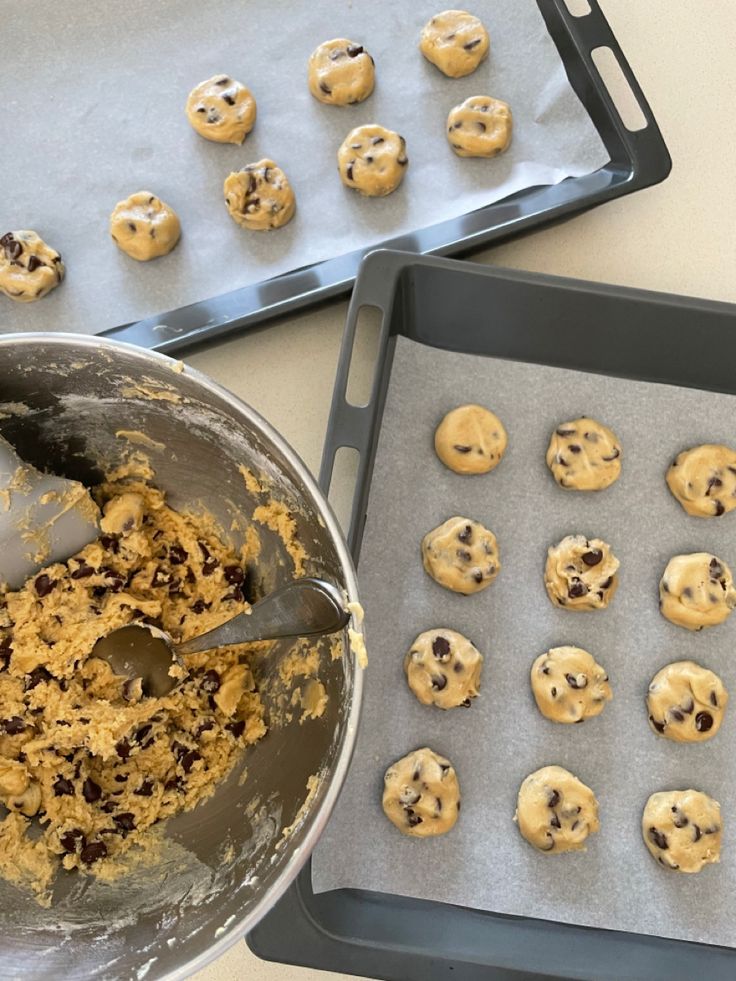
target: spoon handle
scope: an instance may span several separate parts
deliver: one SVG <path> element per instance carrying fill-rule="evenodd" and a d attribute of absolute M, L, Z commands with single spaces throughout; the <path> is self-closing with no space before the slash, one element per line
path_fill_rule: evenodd
<path fill-rule="evenodd" d="M 292 582 L 271 593 L 253 606 L 249 614 L 240 614 L 218 627 L 177 646 L 176 653 L 182 655 L 202 652 L 218 647 L 287 637 L 310 636 L 333 633 L 343 628 L 349 621 L 350 615 L 345 609 L 341 591 L 331 583 L 315 578 L 303 578 Z"/>

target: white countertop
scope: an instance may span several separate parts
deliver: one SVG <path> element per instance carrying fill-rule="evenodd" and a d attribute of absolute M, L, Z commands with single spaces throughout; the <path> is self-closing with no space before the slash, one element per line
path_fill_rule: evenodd
<path fill-rule="evenodd" d="M 612 202 L 559 226 L 474 255 L 470 261 L 736 302 L 736 159 L 733 152 L 733 107 L 736 103 L 736 64 L 733 53 L 736 34 L 736 4 L 727 0 L 599 0 L 658 121 L 673 159 L 673 172 L 664 184 Z M 212 346 L 184 358 L 254 406 L 286 437 L 314 471 L 318 470 L 347 302 L 333 302 Z M 215 963 L 195 976 L 198 981 L 228 981 L 247 977 L 251 981 L 315 981 L 343 976 L 259 961 L 240 941 Z M 288 936 L 284 939 L 284 958 L 289 957 Z"/>

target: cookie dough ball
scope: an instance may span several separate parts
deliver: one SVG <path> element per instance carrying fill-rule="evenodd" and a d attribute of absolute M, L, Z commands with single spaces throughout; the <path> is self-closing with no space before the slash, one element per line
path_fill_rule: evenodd
<path fill-rule="evenodd" d="M 452 591 L 468 595 L 484 589 L 492 583 L 500 571 L 500 561 L 496 539 L 493 533 L 474 520 L 455 515 L 425 535 L 421 547 L 423 563 L 426 572 L 439 584 Z"/>
<path fill-rule="evenodd" d="M 339 149 L 337 155 L 340 178 L 346 186 L 355 189 L 365 196 L 385 196 L 395 191 L 403 179 L 408 162 L 405 139 L 397 133 L 375 124 L 356 127 L 348 135 Z"/>
<path fill-rule="evenodd" d="M 719 862 L 721 841 L 721 816 L 719 803 L 704 793 L 690 789 L 683 791 L 669 791 L 656 793 L 650 796 L 644 809 L 642 820 L 642 830 L 644 841 L 650 853 L 665 868 L 685 873 L 698 873 L 705 865 Z"/>
<path fill-rule="evenodd" d="M 491 471 L 500 463 L 507 447 L 507 436 L 504 426 L 496 415 L 485 407 L 474 404 L 460 405 L 446 414 L 435 432 L 434 443 L 437 455 L 445 466 L 459 474 L 479 474 Z"/>
<path fill-rule="evenodd" d="M 695 631 L 719 624 L 727 619 L 736 604 L 736 595 L 731 572 L 726 563 L 710 553 L 701 552 L 675 556 L 668 562 L 659 585 L 661 615 L 676 625 Z"/>
<path fill-rule="evenodd" d="M 527 776 L 520 787 L 515 818 L 522 836 L 536 848 L 543 852 L 558 853 L 584 849 L 589 834 L 599 831 L 598 804 L 593 791 L 568 771 L 560 766 L 553 765 L 544 767 Z"/>
<path fill-rule="evenodd" d="M 534 661 L 531 671 L 531 687 L 539 712 L 552 721 L 562 723 L 578 723 L 600 714 L 612 696 L 607 673 L 586 650 L 572 646 L 564 646 L 551 649 L 541 655 Z"/>
<path fill-rule="evenodd" d="M 548 556 L 545 568 L 545 586 L 549 597 L 553 604 L 574 611 L 596 610 L 606 608 L 618 588 L 618 574 L 619 562 L 606 542 L 598 539 L 588 539 L 582 535 L 570 535 L 548 549 Z"/>
<path fill-rule="evenodd" d="M 310 56 L 308 66 L 308 83 L 311 94 L 322 103 L 341 106 L 356 104 L 365 100 L 373 91 L 375 79 L 374 60 L 362 46 L 344 38 L 327 41 L 317 47 Z"/>
<path fill-rule="evenodd" d="M 30 302 L 43 297 L 61 283 L 65 273 L 65 269 L 59 253 L 44 242 L 33 230 L 19 230 L 6 233 L 0 239 L 0 292 L 12 299 L 21 302 Z"/>
<path fill-rule="evenodd" d="M 736 451 L 719 444 L 705 444 L 682 451 L 667 470 L 666 480 L 671 492 L 688 514 L 700 517 L 720 516 L 736 508 Z"/>
<path fill-rule="evenodd" d="M 148 191 L 141 191 L 133 194 L 116 205 L 110 217 L 110 233 L 117 246 L 129 256 L 139 261 L 146 261 L 169 253 L 179 241 L 181 230 L 178 216 L 170 206 Z"/>
<path fill-rule="evenodd" d="M 231 173 L 224 182 L 224 195 L 229 214 L 240 226 L 253 230 L 266 230 L 281 227 L 290 221 L 295 212 L 296 204 L 294 192 L 284 172 L 271 159 L 264 159 L 248 165 L 240 171 Z"/>
<path fill-rule="evenodd" d="M 456 773 L 450 762 L 427 747 L 417 750 L 400 759 L 386 770 L 384 778 L 383 809 L 387 817 L 402 833 L 418 837 L 427 837 L 440 835 L 450 831 L 457 821 L 460 808 L 460 791 Z"/>
<path fill-rule="evenodd" d="M 445 75 L 454 78 L 462 77 L 472 73 L 487 56 L 490 43 L 488 33 L 480 20 L 468 12 L 457 10 L 448 10 L 434 16 L 425 26 L 421 33 L 419 46 L 421 53 Z"/>
<path fill-rule="evenodd" d="M 655 675 L 648 688 L 647 703 L 650 725 L 655 732 L 677 742 L 703 742 L 715 736 L 720 727 L 728 700 L 728 693 L 719 677 L 714 673 L 689 660 L 669 663 Z"/>
<path fill-rule="evenodd" d="M 456 154 L 462 157 L 492 157 L 506 150 L 510 144 L 512 133 L 512 114 L 510 108 L 506 103 L 488 96 L 472 96 L 451 110 L 447 120 L 447 139 Z"/>
<path fill-rule="evenodd" d="M 409 687 L 420 702 L 425 705 L 434 705 L 443 709 L 450 709 L 459 706 L 470 707 L 471 700 L 478 695 L 483 659 L 482 655 L 468 639 L 454 630 L 440 628 L 422 632 L 415 640 L 405 657 L 404 666 Z"/>
<path fill-rule="evenodd" d="M 596 491 L 605 489 L 617 480 L 621 471 L 621 447 L 614 433 L 602 423 L 585 417 L 559 425 L 551 437 L 546 457 L 547 464 L 559 486 L 567 490 Z"/>
<path fill-rule="evenodd" d="M 226 75 L 217 75 L 196 86 L 189 94 L 186 109 L 188 120 L 197 133 L 209 140 L 223 143 L 242 144 L 247 134 L 252 130 L 256 120 L 256 103 L 250 91 L 239 82 Z"/>

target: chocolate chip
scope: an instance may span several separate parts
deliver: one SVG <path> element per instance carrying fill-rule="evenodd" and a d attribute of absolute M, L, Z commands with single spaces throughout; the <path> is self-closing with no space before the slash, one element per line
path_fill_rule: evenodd
<path fill-rule="evenodd" d="M 671 708 L 670 711 L 672 718 L 679 722 L 683 722 L 685 717 L 683 713 L 677 708 Z"/>
<path fill-rule="evenodd" d="M 164 785 L 164 789 L 172 791 L 172 790 L 181 791 L 185 790 L 185 785 L 182 779 L 178 776 L 167 781 Z"/>
<path fill-rule="evenodd" d="M 567 447 L 573 454 L 577 454 L 581 452 L 582 449 L 580 445 L 576 444 L 571 444 Z"/>
<path fill-rule="evenodd" d="M 574 689 L 584 689 L 587 685 L 587 679 L 585 675 L 580 675 L 576 676 L 568 672 L 565 676 L 567 682 L 570 687 Z"/>
<path fill-rule="evenodd" d="M 347 54 L 352 58 L 356 57 L 364 51 L 363 46 L 357 45 L 350 45 L 347 49 Z"/>
<path fill-rule="evenodd" d="M 483 574 L 481 570 L 475 570 L 472 577 L 478 585 L 483 582 Z"/>
<path fill-rule="evenodd" d="M 220 688 L 221 681 L 219 673 L 215 669 L 210 669 L 205 672 L 201 684 L 202 690 L 211 694 L 216 693 Z"/>
<path fill-rule="evenodd" d="M 181 546 L 176 544 L 169 547 L 168 552 L 168 556 L 171 563 L 175 565 L 183 564 L 188 557 L 188 552 Z"/>
<path fill-rule="evenodd" d="M 108 801 L 100 807 L 102 811 L 107 814 L 111 814 L 115 810 L 117 805 L 114 801 Z"/>
<path fill-rule="evenodd" d="M 222 98 L 228 105 L 233 106 L 235 105 L 235 100 L 231 95 L 226 93 L 227 94 L 223 94 Z"/>
<path fill-rule="evenodd" d="M 239 721 L 226 724 L 225 729 L 231 733 L 236 738 L 240 738 L 243 734 L 245 730 L 245 720 L 239 720 Z"/>
<path fill-rule="evenodd" d="M 201 754 L 196 750 L 189 750 L 182 756 L 180 761 L 184 772 L 188 774 L 191 770 L 195 762 L 202 759 Z"/>
<path fill-rule="evenodd" d="M 325 94 L 330 95 L 332 91 L 325 83 L 321 81 L 319 85 L 320 90 Z"/>
<path fill-rule="evenodd" d="M 691 698 L 685 705 L 680 706 L 681 710 L 687 715 L 691 714 L 694 708 L 694 702 Z"/>
<path fill-rule="evenodd" d="M 143 743 L 152 730 L 152 724 L 147 723 L 136 730 L 132 737 L 133 741 L 139 744 L 143 744 Z"/>
<path fill-rule="evenodd" d="M 206 603 L 201 597 L 191 606 L 191 610 L 196 614 L 201 614 L 205 612 L 209 608 L 211 604 Z"/>
<path fill-rule="evenodd" d="M 153 785 L 152 781 L 148 779 L 144 779 L 139 787 L 134 793 L 135 795 L 148 797 L 152 796 L 153 790 Z"/>
<path fill-rule="evenodd" d="M 223 567 L 223 574 L 226 581 L 231 584 L 240 584 L 244 582 L 245 578 L 245 573 L 241 566 L 237 565 L 229 565 Z"/>
<path fill-rule="evenodd" d="M 719 560 L 714 557 L 711 560 L 709 564 L 709 569 L 711 578 L 718 579 L 723 575 L 723 568 Z"/>
<path fill-rule="evenodd" d="M 572 583 L 568 590 L 568 598 L 578 598 L 584 596 L 588 591 L 588 587 L 581 581 L 579 580 Z"/>
<path fill-rule="evenodd" d="M 117 554 L 119 551 L 119 537 L 111 535 L 105 535 L 100 537 L 99 541 L 103 548 L 113 554 Z"/>
<path fill-rule="evenodd" d="M 458 444 L 454 444 L 453 449 L 462 454 L 466 454 L 471 451 L 471 447 L 469 446 Z"/>
<path fill-rule="evenodd" d="M 449 641 L 444 636 L 438 636 L 433 639 L 432 646 L 432 652 L 435 658 L 441 661 L 449 660 L 451 649 Z"/>
<path fill-rule="evenodd" d="M 25 690 L 28 691 L 34 689 L 40 682 L 48 682 L 52 680 L 52 676 L 48 670 L 44 667 L 39 665 L 31 671 L 25 684 Z"/>
<path fill-rule="evenodd" d="M 100 799 L 102 795 L 101 787 L 88 776 L 84 781 L 82 789 L 82 793 L 84 798 L 87 803 L 94 803 Z"/>
<path fill-rule="evenodd" d="M 723 504 L 720 500 L 714 500 L 715 510 L 715 516 L 720 516 L 725 513 L 725 508 Z"/>
<path fill-rule="evenodd" d="M 592 567 L 602 562 L 603 554 L 602 550 L 596 548 L 582 554 L 581 559 L 587 566 Z"/>
<path fill-rule="evenodd" d="M 83 561 L 76 569 L 71 572 L 71 577 L 73 580 L 77 580 L 89 577 L 95 573 L 94 568 Z"/>
<path fill-rule="evenodd" d="M 656 846 L 662 850 L 668 850 L 668 841 L 665 835 L 655 827 L 650 827 L 648 833 L 650 839 Z"/>
<path fill-rule="evenodd" d="M 575 434 L 575 429 L 568 429 L 558 428 L 556 430 L 556 434 L 562 437 L 567 437 Z"/>
<path fill-rule="evenodd" d="M 556 698 L 557 694 L 557 688 L 553 686 L 550 690 L 550 693 L 552 698 Z"/>
<path fill-rule="evenodd" d="M 431 685 L 432 689 L 438 691 L 442 691 L 447 685 L 447 678 L 442 675 L 433 675 L 431 678 Z"/>
<path fill-rule="evenodd" d="M 118 756 L 125 761 L 128 759 L 131 753 L 131 747 L 129 742 L 125 737 L 117 743 L 115 748 Z"/>
<path fill-rule="evenodd" d="M 711 489 L 715 487 L 720 487 L 724 484 L 721 479 L 717 477 L 711 477 L 708 481 L 706 493 L 706 496 L 709 496 Z"/>
<path fill-rule="evenodd" d="M 717 698 L 716 693 L 712 691 L 709 696 L 711 704 L 715 707 L 719 706 L 718 705 L 718 701 Z"/>
<path fill-rule="evenodd" d="M 714 720 L 712 714 L 706 711 L 701 711 L 695 715 L 695 727 L 698 732 L 707 732 L 712 728 Z"/>
<path fill-rule="evenodd" d="M 72 782 L 66 778 L 59 776 L 52 786 L 54 791 L 55 796 L 74 796 L 74 787 Z"/>
<path fill-rule="evenodd" d="M 467 524 L 461 532 L 459 532 L 457 536 L 459 541 L 463 542 L 465 544 L 470 544 L 472 537 L 472 528 L 470 524 Z"/>
<path fill-rule="evenodd" d="M 407 816 L 407 822 L 410 827 L 415 827 L 422 823 L 423 819 L 412 810 L 408 808 L 406 812 Z"/>
<path fill-rule="evenodd" d="M 353 167 L 354 161 L 351 161 L 346 168 L 346 176 L 348 180 L 353 181 Z"/>
<path fill-rule="evenodd" d="M 16 735 L 26 730 L 26 724 L 19 716 L 13 716 L 8 719 L 0 720 L 0 730 L 8 735 Z"/>
<path fill-rule="evenodd" d="M 214 729 L 214 721 L 210 719 L 207 719 L 200 723 L 195 734 L 199 737 L 205 732 Z"/>
<path fill-rule="evenodd" d="M 372 144 L 374 145 L 378 145 L 384 142 L 385 142 L 384 138 L 380 136 L 375 136 L 372 140 Z"/>
<path fill-rule="evenodd" d="M 34 585 L 36 592 L 39 597 L 44 597 L 50 594 L 56 584 L 56 580 L 52 580 L 49 575 L 44 573 L 38 576 L 35 580 Z"/>
<path fill-rule="evenodd" d="M 550 821 L 550 825 L 554 828 L 559 829 L 561 828 L 561 824 L 559 819 L 557 815 L 553 813 L 553 815 Z"/>
<path fill-rule="evenodd" d="M 124 835 L 134 830 L 135 830 L 135 823 L 134 816 L 130 811 L 113 816 L 113 821 L 120 832 Z"/>
<path fill-rule="evenodd" d="M 215 80 L 215 84 L 222 87 L 223 86 L 230 84 L 231 80 L 229 76 L 224 76 Z"/>
<path fill-rule="evenodd" d="M 467 51 L 472 51 L 475 47 L 481 43 L 481 39 L 479 38 L 468 42 L 463 45 L 463 48 Z"/>
<path fill-rule="evenodd" d="M 81 829 L 76 828 L 67 831 L 60 835 L 59 842 L 66 852 L 73 854 L 77 852 L 78 848 L 84 848 L 85 837 Z"/>
<path fill-rule="evenodd" d="M 119 592 L 125 584 L 125 577 L 110 567 L 101 567 L 99 571 L 105 577 L 105 587 L 114 593 Z"/>
<path fill-rule="evenodd" d="M 673 809 L 675 815 L 673 819 L 674 826 L 679 829 L 684 827 L 688 825 L 689 821 L 687 817 L 683 814 L 675 807 Z"/>
<path fill-rule="evenodd" d="M 559 792 L 554 788 L 550 793 L 548 799 L 548 807 L 553 808 L 557 806 L 561 798 Z"/>
<path fill-rule="evenodd" d="M 35 255 L 30 255 L 28 262 L 28 272 L 32 273 L 38 268 L 44 265 Z"/>
<path fill-rule="evenodd" d="M 128 774 L 121 773 L 115 775 L 114 779 L 116 783 L 126 783 L 128 780 Z"/>
<path fill-rule="evenodd" d="M 463 562 L 468 563 L 472 561 L 472 555 L 468 550 L 464 549 L 457 549 L 456 552 L 457 557 Z"/>
<path fill-rule="evenodd" d="M 693 841 L 695 842 L 699 841 L 702 836 L 701 829 L 697 824 L 693 824 Z"/>
<path fill-rule="evenodd" d="M 620 452 L 618 448 L 615 448 L 611 456 L 603 456 L 601 459 L 606 462 L 610 462 L 616 459 L 620 456 Z"/>
<path fill-rule="evenodd" d="M 600 588 L 603 590 L 607 589 L 611 586 L 613 581 L 613 577 L 609 577 L 601 584 Z"/>
<path fill-rule="evenodd" d="M 151 581 L 151 587 L 156 588 L 169 585 L 173 577 L 171 573 L 164 570 L 160 567 L 157 567 Z"/>

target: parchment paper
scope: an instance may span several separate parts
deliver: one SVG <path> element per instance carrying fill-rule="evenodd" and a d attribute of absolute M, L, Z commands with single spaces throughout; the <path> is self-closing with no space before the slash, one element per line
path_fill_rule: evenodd
<path fill-rule="evenodd" d="M 652 675 L 668 662 L 690 657 L 717 672 L 736 696 L 735 616 L 720 626 L 695 634 L 670 624 L 658 612 L 658 581 L 669 557 L 680 552 L 710 550 L 736 568 L 736 514 L 708 520 L 688 516 L 669 493 L 663 475 L 677 451 L 700 442 L 736 443 L 736 399 L 730 396 L 438 351 L 399 337 L 380 437 L 359 568 L 369 653 L 364 708 L 357 749 L 338 806 L 313 857 L 315 890 L 356 887 L 508 913 L 736 947 L 736 707 L 730 706 L 718 737 L 698 745 L 677 744 L 652 734 L 643 700 Z M 586 854 L 542 855 L 523 840 L 512 820 L 519 784 L 534 769 L 554 763 L 567 767 L 594 790 L 600 802 L 601 832 L 591 837 Z M 380 809 L 383 771 L 394 760 L 425 743 L 455 762 L 462 793 L 462 809 L 456 829 L 443 838 L 420 841 L 400 835 Z M 692 788 L 703 790 L 721 802 L 724 825 L 722 861 L 693 876 L 666 872 L 649 856 L 640 834 L 641 813 L 649 794 L 659 790 Z M 480 696 L 469 709 L 441 710 L 420 705 L 405 684 L 402 657 L 419 631 L 445 625 L 469 635 L 485 656 Z M 577 726 L 551 723 L 539 714 L 530 691 L 529 672 L 533 659 L 549 647 L 572 643 L 588 649 L 609 671 L 614 697 L 601 716 Z M 498 579 L 486 590 L 470 598 L 451 593 L 434 583 L 421 569 L 420 540 L 427 531 L 455 513 L 480 520 L 497 534 L 502 567 Z M 577 614 L 554 608 L 545 593 L 542 576 L 548 545 L 577 532 L 606 539 L 621 562 L 619 589 L 608 610 Z M 546 469 L 545 453 L 552 428 L 585 413 L 610 424 L 624 446 L 621 480 L 601 494 L 562 492 Z M 510 447 L 500 466 L 488 476 L 462 477 L 444 468 L 433 451 L 433 431 L 447 409 L 473 400 L 495 409 L 508 429 Z"/>
<path fill-rule="evenodd" d="M 271 0 L 129 0 L 125 3 L 43 0 L 34 4 L 5 3 L 2 11 L 0 149 L 0 230 L 32 228 L 64 255 L 68 281 L 41 302 L 20 305 L 0 296 L 0 330 L 68 329 L 92 333 L 216 295 L 473 210 L 523 188 L 592 172 L 609 159 L 596 131 L 572 89 L 534 0 L 474 0 L 473 11 L 485 21 L 492 38 L 491 56 L 472 77 L 447 80 L 416 50 L 420 28 L 438 8 L 436 2 L 320 0 L 320 4 Z M 410 163 L 402 188 L 385 200 L 367 200 L 340 184 L 336 166 L 336 150 L 352 127 L 376 121 L 405 135 Z M 286 171 L 297 196 L 297 217 L 282 230 L 258 233 L 241 230 L 227 215 L 221 186 L 228 173 L 267 155 Z M 306 83 L 307 59 L 318 43 L 340 35 L 364 43 L 377 62 L 377 88 L 367 102 L 348 108 L 322 106 L 309 94 Z M 258 122 L 242 147 L 216 144 L 197 136 L 183 113 L 188 92 L 203 79 L 224 71 L 251 87 L 258 104 Z M 108 233 L 108 216 L 117 202 L 140 189 L 152 190 L 176 209 L 182 221 L 183 239 L 171 256 L 139 264 L 117 250 Z M 516 118 L 512 149 L 497 160 L 459 160 L 444 138 L 447 111 L 470 95 L 487 93 L 509 102 Z"/>

